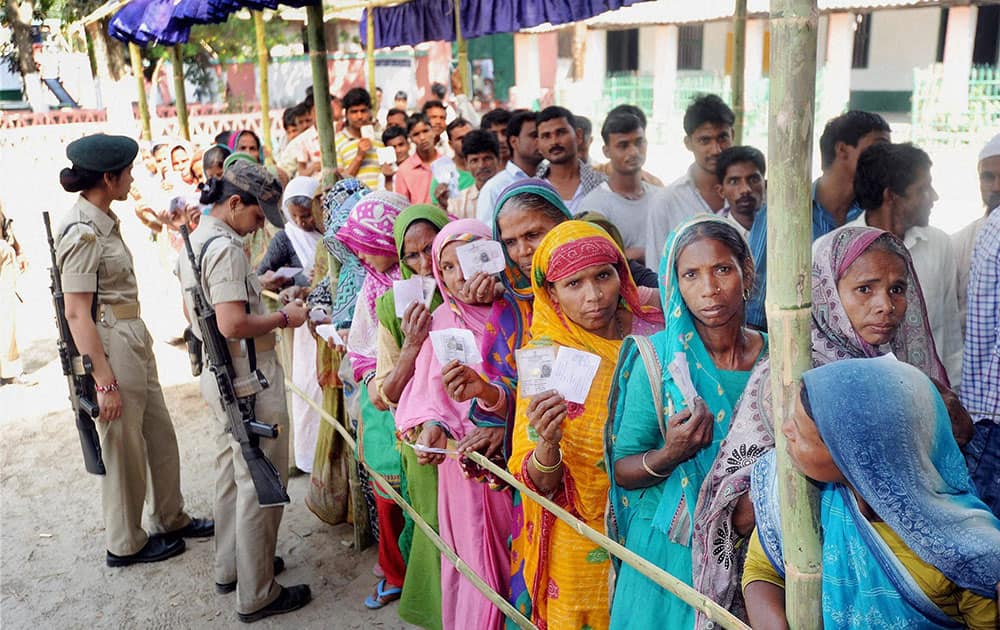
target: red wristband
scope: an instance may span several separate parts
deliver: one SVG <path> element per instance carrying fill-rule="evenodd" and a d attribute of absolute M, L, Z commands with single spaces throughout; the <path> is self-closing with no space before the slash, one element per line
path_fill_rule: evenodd
<path fill-rule="evenodd" d="M 289 319 L 287 315 L 283 310 L 279 309 L 277 312 L 281 315 L 283 319 L 283 323 L 279 326 L 282 328 L 287 328 L 289 325 Z"/>

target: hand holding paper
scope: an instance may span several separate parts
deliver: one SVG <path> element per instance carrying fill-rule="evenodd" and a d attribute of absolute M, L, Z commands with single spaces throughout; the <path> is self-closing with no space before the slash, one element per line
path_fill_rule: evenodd
<path fill-rule="evenodd" d="M 405 280 L 398 280 L 393 282 L 393 292 L 395 304 L 395 312 L 396 316 L 402 318 L 410 304 L 416 302 L 420 302 L 429 306 L 433 293 L 433 288 L 429 293 L 427 285 L 423 278 L 415 276 Z"/>
<path fill-rule="evenodd" d="M 471 331 L 457 328 L 451 328 L 440 330 L 433 330 L 429 333 L 436 358 L 442 366 L 454 360 L 466 365 L 480 364 L 482 360 L 479 347 Z"/>
<path fill-rule="evenodd" d="M 506 263 L 500 242 L 492 240 L 478 240 L 460 246 L 455 250 L 465 279 L 470 279 L 477 273 L 481 271 L 488 274 L 494 274 L 502 272 L 506 268 Z"/>
<path fill-rule="evenodd" d="M 286 279 L 291 280 L 304 269 L 300 267 L 282 267 L 273 272 L 273 277 L 279 279 Z"/>
<path fill-rule="evenodd" d="M 585 402 L 600 365 L 601 360 L 600 356 L 568 347 L 560 347 L 556 360 L 552 368 L 552 375 L 551 382 L 559 393 L 569 402 L 580 404 Z"/>

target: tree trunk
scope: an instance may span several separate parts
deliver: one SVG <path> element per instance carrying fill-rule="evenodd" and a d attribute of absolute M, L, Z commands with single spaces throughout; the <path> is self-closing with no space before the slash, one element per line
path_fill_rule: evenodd
<path fill-rule="evenodd" d="M 771 377 L 782 518 L 783 545 L 786 573 L 786 616 L 791 630 L 822 629 L 821 577 L 822 561 L 816 487 L 791 465 L 780 423 L 793 414 L 803 372 L 811 367 L 810 339 L 811 281 L 811 198 L 810 171 L 814 115 L 817 27 L 816 0 L 770 0 L 771 58 L 769 124 L 768 258 L 782 263 L 769 265 L 767 276 L 767 308 L 772 363 Z"/>
<path fill-rule="evenodd" d="M 170 56 L 174 81 L 175 101 L 175 106 L 180 134 L 186 141 L 190 141 L 190 136 L 184 76 L 183 62 L 181 49 L 179 44 L 170 47 Z"/>
<path fill-rule="evenodd" d="M 255 42 L 258 61 L 259 86 L 261 115 L 261 136 L 267 163 L 273 163 L 273 144 L 271 134 L 271 124 L 269 90 L 269 51 L 266 45 L 265 36 L 265 25 L 262 11 L 252 11 L 255 29 Z"/>
<path fill-rule="evenodd" d="M 746 38 L 747 14 L 747 0 L 736 0 L 733 27 L 733 47 L 731 87 L 732 91 L 732 104 L 735 116 L 734 133 L 734 144 L 741 145 L 744 132 L 745 106 Z"/>
<path fill-rule="evenodd" d="M 13 41 L 15 45 L 17 66 L 24 84 L 24 93 L 34 112 L 41 112 L 47 110 L 41 85 L 41 78 L 34 58 L 32 42 L 32 25 L 34 9 L 32 0 L 7 0 L 5 9 L 7 20 L 13 34 Z"/>

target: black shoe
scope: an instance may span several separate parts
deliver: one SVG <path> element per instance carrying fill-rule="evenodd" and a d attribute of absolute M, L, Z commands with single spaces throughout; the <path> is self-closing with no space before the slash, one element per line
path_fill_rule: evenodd
<path fill-rule="evenodd" d="M 246 614 L 238 613 L 239 621 L 246 623 L 251 623 L 270 616 L 291 612 L 303 607 L 311 601 L 311 591 L 308 585 L 304 584 L 286 587 L 282 586 L 279 596 L 270 604 L 255 612 Z"/>
<path fill-rule="evenodd" d="M 215 583 L 215 589 L 218 594 L 226 594 L 234 592 L 237 586 L 237 581 L 234 581 L 226 583 Z M 282 558 L 276 555 L 273 561 L 273 574 L 276 576 L 283 572 L 285 568 L 285 564 Z"/>
<path fill-rule="evenodd" d="M 205 538 L 214 536 L 214 522 L 212 519 L 192 518 L 188 525 L 180 529 L 168 533 L 169 537 L 180 538 Z"/>
<path fill-rule="evenodd" d="M 154 535 L 149 537 L 148 541 L 140 551 L 134 554 L 120 556 L 107 551 L 106 562 L 109 567 L 123 567 L 138 563 L 150 563 L 162 561 L 185 552 L 186 545 L 183 539 L 169 537 L 161 535 Z"/>

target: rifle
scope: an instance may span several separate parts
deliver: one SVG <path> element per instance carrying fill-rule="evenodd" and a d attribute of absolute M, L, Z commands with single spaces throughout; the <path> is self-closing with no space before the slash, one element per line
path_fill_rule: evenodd
<path fill-rule="evenodd" d="M 94 421 L 100 414 L 92 372 L 93 366 L 89 356 L 79 354 L 65 315 L 65 301 L 55 250 L 55 246 L 48 212 L 43 212 L 43 218 L 52 264 L 50 268 L 51 290 L 55 313 L 55 319 L 59 336 L 57 346 L 63 372 L 69 385 L 70 399 L 73 408 L 87 472 L 97 475 L 106 475 L 106 470 L 102 459 L 100 442 Z"/>
<path fill-rule="evenodd" d="M 201 270 L 190 243 L 187 226 L 181 226 L 180 230 L 191 267 L 194 273 L 194 284 L 185 289 L 191 296 L 194 309 L 193 318 L 197 320 L 209 369 L 214 374 L 220 396 L 220 403 L 228 418 L 229 431 L 239 443 L 254 484 L 260 506 L 268 507 L 286 504 L 290 501 L 276 468 L 259 447 L 259 439 L 263 437 L 273 439 L 278 436 L 278 426 L 259 422 L 255 418 L 255 394 L 237 397 L 237 388 L 247 380 L 253 380 L 257 391 L 268 386 L 267 379 L 257 370 L 246 379 L 237 379 L 226 339 L 218 329 L 215 312 L 203 291 L 201 283 Z"/>

